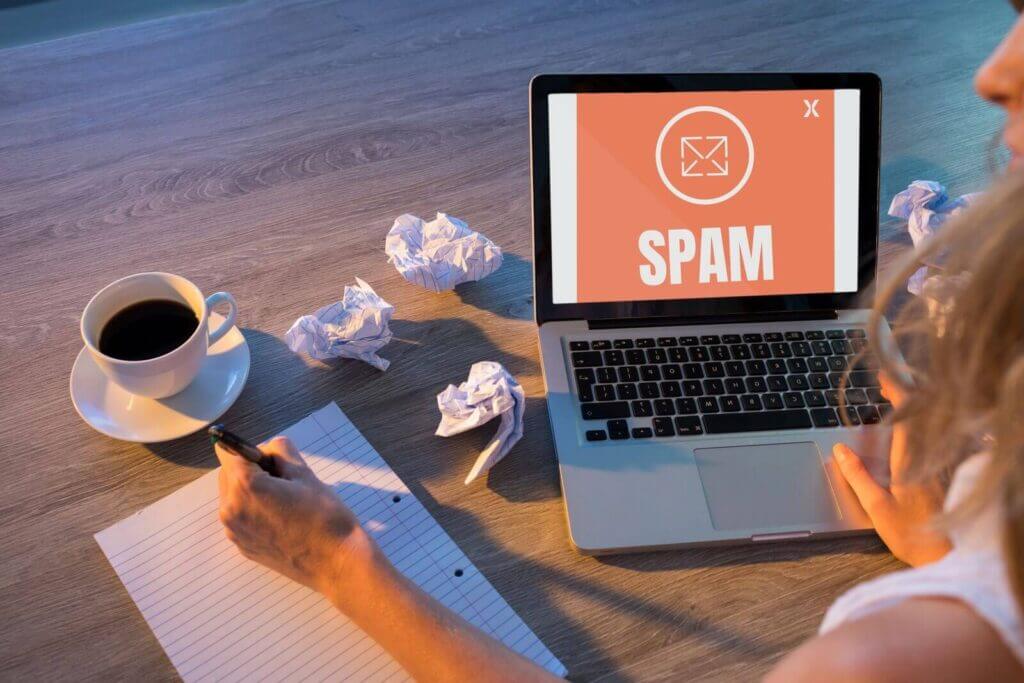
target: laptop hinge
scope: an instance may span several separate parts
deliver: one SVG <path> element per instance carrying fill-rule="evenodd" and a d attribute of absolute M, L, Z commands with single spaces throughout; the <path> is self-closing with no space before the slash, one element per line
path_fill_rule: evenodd
<path fill-rule="evenodd" d="M 665 326 L 685 326 L 738 323 L 750 323 L 807 320 L 833 320 L 838 318 L 837 310 L 823 309 L 817 310 L 761 312 L 723 315 L 672 317 L 632 318 L 587 320 L 588 329 L 608 329 Z"/>

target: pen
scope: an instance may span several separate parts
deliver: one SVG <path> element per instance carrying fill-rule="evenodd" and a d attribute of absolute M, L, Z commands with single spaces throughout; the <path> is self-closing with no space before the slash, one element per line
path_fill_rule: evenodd
<path fill-rule="evenodd" d="M 223 424 L 212 424 L 207 430 L 213 444 L 219 442 L 232 452 L 255 464 L 272 476 L 277 476 L 273 458 L 266 456 L 255 446 L 225 428 Z"/>

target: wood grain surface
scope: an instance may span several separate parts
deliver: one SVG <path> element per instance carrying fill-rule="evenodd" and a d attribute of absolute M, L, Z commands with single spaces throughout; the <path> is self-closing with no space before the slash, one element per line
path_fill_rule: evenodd
<path fill-rule="evenodd" d="M 752 679 L 814 632 L 829 602 L 854 583 L 899 567 L 874 538 L 686 551 L 595 559 L 578 556 L 568 546 L 531 316 L 531 260 L 527 85 L 533 73 L 605 71 L 872 70 L 881 74 L 885 88 L 882 204 L 915 177 L 939 179 L 960 194 L 986 184 L 986 145 L 1000 118 L 971 92 L 972 72 L 1011 23 L 1011 9 L 997 0 L 833 2 L 540 2 L 255 2 L 0 51 L 0 626 L 0 679 L 173 679 L 175 673 L 91 535 L 180 487 L 216 464 L 207 442 L 200 435 L 149 447 L 114 441 L 93 431 L 76 416 L 68 395 L 69 370 L 80 347 L 78 314 L 93 292 L 117 277 L 148 269 L 181 273 L 207 291 L 229 290 L 240 303 L 239 321 L 253 354 L 249 384 L 225 419 L 243 433 L 263 439 L 335 399 L 530 626 L 579 680 Z M 503 245 L 508 259 L 498 274 L 452 293 L 432 294 L 408 284 L 384 260 L 382 240 L 393 219 L 404 211 L 428 217 L 438 210 L 451 212 Z M 525 438 L 484 481 L 464 487 L 461 480 L 493 429 L 437 439 L 435 394 L 483 359 L 501 361 L 529 393 Z M 315 363 L 288 351 L 281 339 L 293 319 L 337 298 L 358 275 L 396 306 L 395 339 L 382 353 L 394 363 L 385 374 L 357 362 Z M 906 248 L 900 225 L 883 223 L 884 259 Z"/>

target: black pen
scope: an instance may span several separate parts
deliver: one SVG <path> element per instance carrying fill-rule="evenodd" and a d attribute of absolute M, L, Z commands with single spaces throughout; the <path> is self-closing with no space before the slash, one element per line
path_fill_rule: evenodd
<path fill-rule="evenodd" d="M 244 439 L 226 429 L 223 424 L 212 424 L 208 429 L 208 433 L 213 443 L 220 442 L 230 451 L 257 465 L 271 476 L 277 476 L 276 469 L 273 458 L 266 455 L 255 446 L 251 444 Z"/>

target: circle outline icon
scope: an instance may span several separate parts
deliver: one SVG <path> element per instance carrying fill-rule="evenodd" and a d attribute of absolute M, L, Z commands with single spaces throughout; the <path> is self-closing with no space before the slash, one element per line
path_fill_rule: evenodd
<path fill-rule="evenodd" d="M 655 152 L 655 160 L 659 176 L 665 186 L 677 197 L 687 202 L 699 205 L 713 205 L 727 200 L 739 192 L 745 186 L 752 172 L 754 163 L 754 146 L 750 133 L 740 119 L 730 112 L 719 107 L 707 105 L 702 105 L 687 108 L 678 113 L 666 123 L 661 132 L 658 139 Z M 663 166 L 661 156 L 664 141 L 669 131 L 673 125 L 686 116 L 703 112 L 714 113 L 723 116 L 737 126 L 745 139 L 748 149 L 748 159 L 745 171 L 739 182 L 729 191 L 719 196 L 710 198 L 700 198 L 690 196 L 676 188 L 668 178 Z"/>

